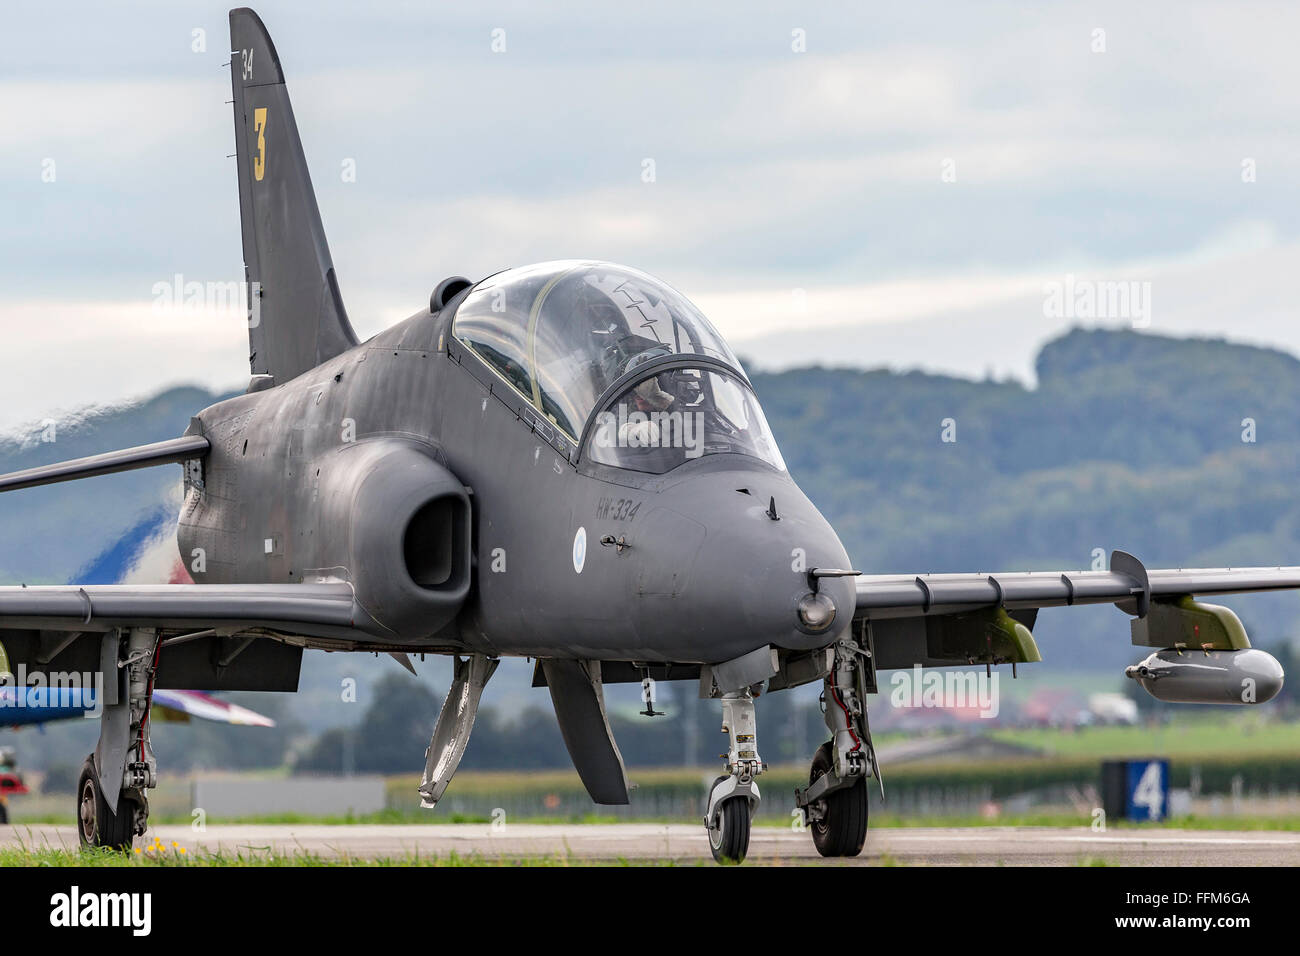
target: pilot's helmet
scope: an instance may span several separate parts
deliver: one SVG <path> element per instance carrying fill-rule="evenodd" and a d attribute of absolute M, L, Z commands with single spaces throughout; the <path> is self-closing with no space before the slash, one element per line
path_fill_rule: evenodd
<path fill-rule="evenodd" d="M 624 374 L 663 356 L 675 354 L 673 348 L 665 343 L 660 343 L 644 350 L 631 357 L 627 362 L 623 370 Z"/>

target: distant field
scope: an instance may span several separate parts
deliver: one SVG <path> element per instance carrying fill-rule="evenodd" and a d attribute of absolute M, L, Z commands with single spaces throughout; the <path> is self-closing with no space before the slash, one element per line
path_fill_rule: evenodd
<path fill-rule="evenodd" d="M 1295 830 L 1300 813 L 1300 726 L 1237 714 L 1229 718 L 1198 714 L 1173 724 L 1150 727 L 1095 727 L 1070 732 L 1051 728 L 992 730 L 991 737 L 1038 751 L 1038 756 L 934 759 L 882 766 L 888 800 L 882 805 L 872 785 L 872 821 L 889 826 L 1001 824 L 1071 826 L 1081 822 L 1071 810 L 1100 784 L 1100 762 L 1106 758 L 1164 756 L 1171 759 L 1171 783 L 1176 788 L 1198 787 L 1205 799 L 1194 807 L 1206 820 L 1179 818 L 1180 826 Z M 542 823 L 693 822 L 702 813 L 703 799 L 717 768 L 633 768 L 628 773 L 635 786 L 630 807 L 594 808 L 573 769 L 537 772 L 469 771 L 459 773 L 436 812 L 419 809 L 417 774 L 387 777 L 387 810 L 361 817 L 317 816 L 309 812 L 240 818 L 240 822 L 342 824 L 356 822 L 416 824 L 486 822 L 499 813 L 513 821 Z M 789 826 L 795 788 L 808 782 L 804 764 L 772 766 L 759 780 L 763 795 L 757 825 Z M 33 794 L 9 802 L 14 822 L 73 823 L 74 801 L 71 794 Z M 187 779 L 166 776 L 150 798 L 156 823 L 190 823 L 192 800 Z"/>
<path fill-rule="evenodd" d="M 1198 716 L 1159 726 L 1116 726 L 1094 727 L 1071 731 L 1048 728 L 994 730 L 989 734 L 993 738 L 1064 756 L 1090 756 L 1099 758 L 1148 756 L 1197 757 L 1225 754 L 1241 756 L 1251 754 L 1300 755 L 1300 724 L 1276 722 L 1244 715 Z"/>

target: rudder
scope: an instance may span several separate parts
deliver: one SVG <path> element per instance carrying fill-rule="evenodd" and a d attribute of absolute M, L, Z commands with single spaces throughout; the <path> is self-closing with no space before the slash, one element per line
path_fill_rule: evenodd
<path fill-rule="evenodd" d="M 268 374 L 282 384 L 358 343 L 345 311 L 278 56 L 262 21 L 252 9 L 241 8 L 230 11 L 231 63 L 243 253 L 249 293 L 250 370 L 254 374 Z"/>

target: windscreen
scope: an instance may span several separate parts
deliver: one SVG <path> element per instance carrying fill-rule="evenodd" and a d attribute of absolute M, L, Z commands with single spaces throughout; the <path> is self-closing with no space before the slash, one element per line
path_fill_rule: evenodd
<path fill-rule="evenodd" d="M 648 376 L 622 393 L 598 415 L 586 451 L 590 460 L 625 469 L 660 474 L 709 454 L 737 454 L 756 458 L 784 471 L 785 465 L 758 402 L 748 387 L 732 375 L 710 369 L 676 368 Z"/>

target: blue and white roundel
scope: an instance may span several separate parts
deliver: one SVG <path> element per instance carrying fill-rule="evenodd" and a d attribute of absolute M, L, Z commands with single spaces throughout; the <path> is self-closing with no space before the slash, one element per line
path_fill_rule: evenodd
<path fill-rule="evenodd" d="M 585 562 L 587 543 L 585 527 L 580 527 L 575 535 L 573 544 L 572 557 L 575 572 L 582 573 Z"/>

